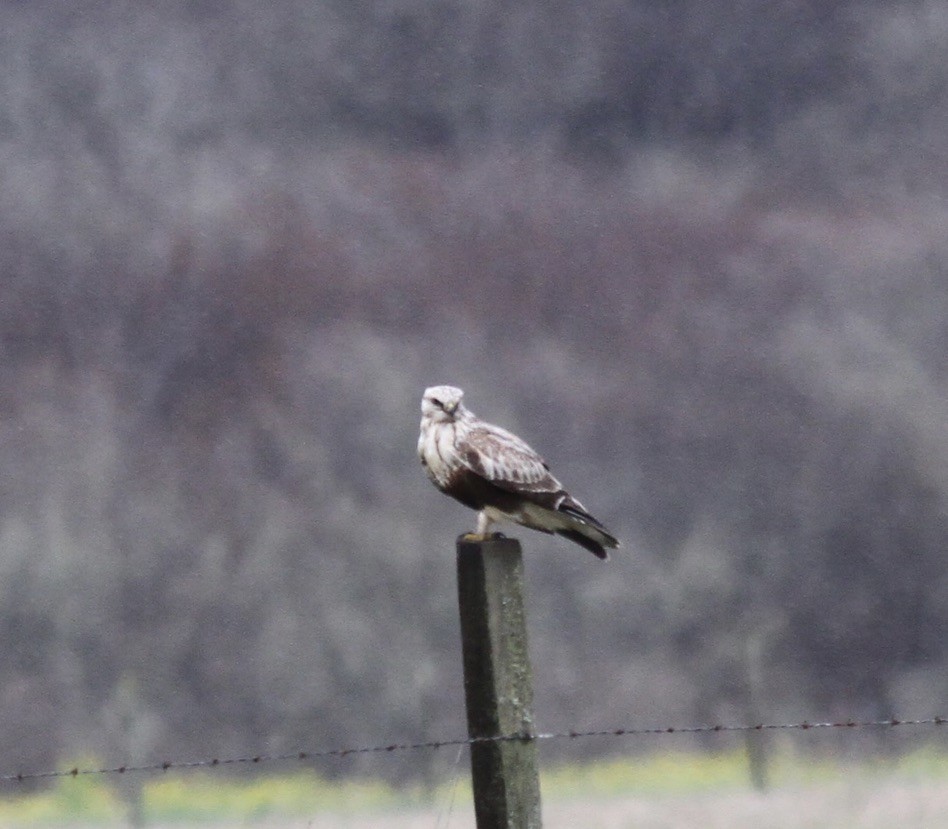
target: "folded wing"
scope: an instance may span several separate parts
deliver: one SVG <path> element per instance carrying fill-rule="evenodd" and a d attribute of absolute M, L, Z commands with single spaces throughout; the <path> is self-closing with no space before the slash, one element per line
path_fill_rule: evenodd
<path fill-rule="evenodd" d="M 575 499 L 571 497 L 551 473 L 545 460 L 520 438 L 504 429 L 487 424 L 478 424 L 458 439 L 457 448 L 459 459 L 468 470 L 503 491 L 518 496 L 516 511 L 510 514 L 514 520 L 533 529 L 560 534 L 589 550 L 600 558 L 608 558 L 606 549 L 619 546 L 617 539 Z"/>

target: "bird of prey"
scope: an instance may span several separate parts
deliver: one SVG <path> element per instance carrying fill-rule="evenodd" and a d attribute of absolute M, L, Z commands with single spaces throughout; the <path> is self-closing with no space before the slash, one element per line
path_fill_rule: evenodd
<path fill-rule="evenodd" d="M 422 414 L 418 447 L 418 454 L 430 480 L 438 489 L 478 512 L 477 527 L 473 537 L 486 540 L 491 523 L 505 519 L 542 532 L 559 534 L 580 545 L 602 559 L 608 559 L 607 548 L 618 548 L 619 541 L 574 498 L 570 496 L 549 470 L 548 464 L 525 442 L 509 431 L 481 420 L 462 405 L 463 390 L 443 384 L 425 389 L 421 405 Z"/>

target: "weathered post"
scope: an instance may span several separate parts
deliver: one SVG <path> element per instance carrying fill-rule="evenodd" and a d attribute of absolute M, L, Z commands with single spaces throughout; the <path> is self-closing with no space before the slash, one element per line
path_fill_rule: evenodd
<path fill-rule="evenodd" d="M 477 742 L 470 747 L 475 811 L 478 829 L 539 829 L 541 825 L 540 797 L 536 743 L 534 739 L 532 673 L 529 660 L 523 590 L 523 564 L 520 544 L 516 539 L 494 538 L 483 541 L 468 541 L 462 536 L 457 543 L 458 582 L 468 733 L 471 738 L 522 735 L 524 739 Z"/>
<path fill-rule="evenodd" d="M 762 722 L 761 706 L 763 679 L 763 656 L 765 643 L 770 631 L 766 628 L 747 635 L 744 643 L 745 698 L 745 718 L 750 725 Z M 766 734 L 762 731 L 748 730 L 745 734 L 746 745 L 751 782 L 755 789 L 761 792 L 766 792 L 769 786 L 768 763 L 768 743 Z"/>

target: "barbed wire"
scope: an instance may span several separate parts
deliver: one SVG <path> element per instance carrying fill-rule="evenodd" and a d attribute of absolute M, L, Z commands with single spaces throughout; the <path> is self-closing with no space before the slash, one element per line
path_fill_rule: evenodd
<path fill-rule="evenodd" d="M 537 741 L 602 737 L 621 737 L 799 730 L 881 728 L 948 725 L 948 718 L 937 716 L 931 718 L 917 719 L 850 720 L 838 721 L 746 724 L 617 728 L 613 729 L 541 733 L 532 735 L 522 733 L 494 736 L 459 738 L 434 741 L 408 742 L 347 748 L 176 761 L 166 761 L 148 764 L 82 768 L 76 767 L 65 770 L 0 774 L 0 781 L 17 782 L 96 775 L 119 775 L 131 773 L 160 772 L 234 766 L 248 766 L 295 761 L 302 762 L 359 755 L 393 753 L 516 741 Z"/>

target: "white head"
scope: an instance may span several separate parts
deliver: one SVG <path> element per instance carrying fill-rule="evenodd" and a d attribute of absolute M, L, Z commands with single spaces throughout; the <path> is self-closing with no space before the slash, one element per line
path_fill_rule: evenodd
<path fill-rule="evenodd" d="M 445 423 L 454 421 L 456 417 L 465 411 L 461 402 L 464 394 L 462 390 L 453 386 L 441 385 L 427 388 L 423 394 L 421 409 L 423 418 L 438 423 Z"/>

